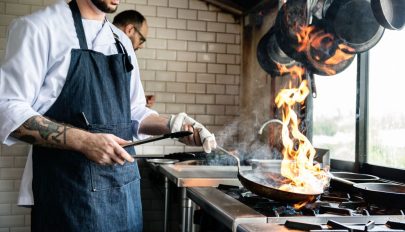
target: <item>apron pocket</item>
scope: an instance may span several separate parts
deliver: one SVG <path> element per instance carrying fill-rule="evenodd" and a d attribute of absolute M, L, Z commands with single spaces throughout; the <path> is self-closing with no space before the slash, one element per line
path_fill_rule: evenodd
<path fill-rule="evenodd" d="M 132 163 L 126 161 L 124 165 L 115 164 L 117 165 L 100 165 L 90 161 L 91 182 L 93 191 L 98 191 L 107 190 L 113 188 L 119 188 L 129 183 L 140 179 L 140 175 L 136 161 Z M 128 139 L 132 137 L 131 123 L 121 123 L 123 124 L 106 125 L 90 124 L 89 127 L 90 131 L 94 133 L 108 133 L 113 134 L 124 139 Z M 131 155 L 135 155 L 134 150 L 131 151 L 127 150 Z"/>

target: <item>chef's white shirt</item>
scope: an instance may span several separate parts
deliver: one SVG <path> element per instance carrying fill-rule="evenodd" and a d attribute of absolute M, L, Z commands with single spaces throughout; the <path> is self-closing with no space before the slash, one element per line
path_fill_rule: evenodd
<path fill-rule="evenodd" d="M 0 69 L 0 141 L 9 146 L 17 141 L 8 135 L 17 128 L 25 121 L 35 115 L 43 115 L 57 99 L 65 82 L 71 59 L 71 50 L 80 48 L 70 8 L 65 1 L 61 1 L 28 16 L 18 18 L 11 23 L 4 61 Z M 131 61 L 134 67 L 131 78 L 130 94 L 131 110 L 131 118 L 134 122 L 134 136 L 139 138 L 138 130 L 140 122 L 146 117 L 157 112 L 147 108 L 143 89 L 140 78 L 138 63 L 130 40 L 125 34 L 109 22 L 82 19 L 86 37 L 88 49 L 94 50 L 109 55 L 117 53 L 115 42 L 111 29 L 116 33 L 131 57 Z M 32 180 L 32 159 L 30 151 L 27 161 L 20 188 L 19 205 L 32 205 L 33 201 L 31 184 Z"/>

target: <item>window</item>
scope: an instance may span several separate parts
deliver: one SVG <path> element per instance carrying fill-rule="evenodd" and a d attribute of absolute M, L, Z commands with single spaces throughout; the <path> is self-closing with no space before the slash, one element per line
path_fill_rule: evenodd
<path fill-rule="evenodd" d="M 355 116 L 356 108 L 356 75 L 357 69 L 356 58 L 351 65 L 342 72 L 332 76 L 315 76 L 317 91 L 317 96 L 313 101 L 313 147 L 329 149 L 331 158 L 349 161 L 355 161 L 355 144 L 356 120 Z"/>
<path fill-rule="evenodd" d="M 405 64 L 403 56 L 405 49 L 405 30 L 397 31 L 385 30 L 384 36 L 381 40 L 374 48 L 370 50 L 369 63 L 369 108 L 368 131 L 368 143 L 367 147 L 368 151 L 367 162 L 374 165 L 405 169 L 405 72 Z"/>

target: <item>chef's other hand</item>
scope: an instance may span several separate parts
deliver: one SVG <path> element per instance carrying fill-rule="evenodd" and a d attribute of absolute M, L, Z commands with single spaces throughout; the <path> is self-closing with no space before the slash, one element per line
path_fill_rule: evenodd
<path fill-rule="evenodd" d="M 120 146 L 128 143 L 129 142 L 116 136 L 112 134 L 97 133 L 93 133 L 88 136 L 85 140 L 85 144 L 80 151 L 84 153 L 87 158 L 101 165 L 106 165 L 119 164 L 123 165 L 126 161 L 130 162 L 134 162 L 134 158 L 128 153 Z"/>
<path fill-rule="evenodd" d="M 175 132 L 187 130 L 193 132 L 193 136 L 191 140 L 183 139 L 181 141 L 188 145 L 202 145 L 205 152 L 210 153 L 212 149 L 215 149 L 217 145 L 214 134 L 210 133 L 203 125 L 187 115 L 187 114 L 183 112 L 176 115 L 172 115 L 170 118 L 170 128 L 171 132 Z"/>

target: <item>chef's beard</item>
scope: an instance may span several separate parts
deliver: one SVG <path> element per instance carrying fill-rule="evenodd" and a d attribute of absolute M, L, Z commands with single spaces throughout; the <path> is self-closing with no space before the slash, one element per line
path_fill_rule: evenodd
<path fill-rule="evenodd" d="M 114 13 L 117 9 L 118 7 L 117 6 L 114 8 L 109 8 L 107 4 L 108 3 L 106 3 L 102 0 L 91 0 L 92 3 L 101 11 L 105 13 Z"/>

